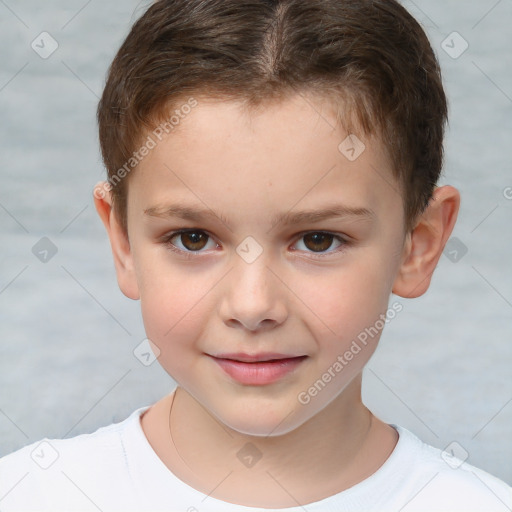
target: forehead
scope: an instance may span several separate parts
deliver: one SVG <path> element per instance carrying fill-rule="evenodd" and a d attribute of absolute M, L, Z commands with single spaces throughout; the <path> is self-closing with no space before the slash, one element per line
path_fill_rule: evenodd
<path fill-rule="evenodd" d="M 315 207 L 322 203 L 332 203 L 335 198 L 349 207 L 380 209 L 401 201 L 388 158 L 379 139 L 351 133 L 339 123 L 332 105 L 325 99 L 299 94 L 286 99 L 262 105 L 255 109 L 250 109 L 240 102 L 197 98 L 197 105 L 181 118 L 179 126 L 163 138 L 139 165 L 130 184 L 129 202 L 137 201 L 139 208 L 152 208 L 186 196 L 192 201 L 215 205 L 230 215 L 250 217 L 250 209 L 261 219 L 262 212 L 268 212 L 269 218 L 275 218 L 277 210 L 289 210 L 295 207 Z"/>

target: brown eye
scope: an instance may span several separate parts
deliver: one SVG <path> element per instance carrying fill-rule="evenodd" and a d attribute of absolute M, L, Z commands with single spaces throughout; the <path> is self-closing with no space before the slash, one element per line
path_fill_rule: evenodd
<path fill-rule="evenodd" d="M 304 241 L 304 245 L 310 250 L 317 252 L 321 252 L 325 251 L 330 248 L 332 244 L 335 236 L 328 233 L 320 233 L 311 233 L 303 236 Z"/>
<path fill-rule="evenodd" d="M 181 244 L 185 250 L 190 251 L 198 251 L 204 248 L 209 240 L 209 236 L 205 233 L 200 231 L 189 231 L 175 234 L 171 239 L 172 240 L 176 239 L 181 240 Z M 181 248 L 178 244 L 177 248 Z"/>
<path fill-rule="evenodd" d="M 295 244 L 295 249 L 314 257 L 318 258 L 323 257 L 332 256 L 342 251 L 351 244 L 343 237 L 327 232 L 309 232 L 302 235 Z"/>

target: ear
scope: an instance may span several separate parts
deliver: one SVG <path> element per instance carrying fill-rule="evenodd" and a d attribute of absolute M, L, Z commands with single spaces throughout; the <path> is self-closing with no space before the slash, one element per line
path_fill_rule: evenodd
<path fill-rule="evenodd" d="M 432 275 L 440 258 L 446 243 L 451 234 L 456 221 L 460 203 L 460 194 L 454 187 L 444 186 L 435 189 L 432 199 L 418 221 L 415 228 L 407 235 L 401 264 L 393 286 L 392 292 L 404 298 L 414 298 L 423 295 L 427 290 L 430 284 Z"/>
<path fill-rule="evenodd" d="M 94 201 L 96 209 L 105 227 L 110 240 L 119 287 L 126 297 L 136 300 L 140 298 L 136 276 L 133 262 L 133 258 L 128 237 L 119 223 L 112 205 L 112 201 L 111 188 L 108 182 L 98 182 L 94 188 Z"/>

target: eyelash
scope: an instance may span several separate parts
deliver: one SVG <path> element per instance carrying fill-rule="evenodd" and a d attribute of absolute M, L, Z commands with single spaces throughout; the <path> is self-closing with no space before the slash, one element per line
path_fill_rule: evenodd
<path fill-rule="evenodd" d="M 188 233 L 201 233 L 207 235 L 209 239 L 213 239 L 213 237 L 203 230 L 197 229 L 184 229 L 182 230 L 174 231 L 162 237 L 162 241 L 166 246 L 167 248 L 185 258 L 192 259 L 200 256 L 203 251 L 185 251 L 176 247 L 171 241 L 174 238 L 180 235 Z M 322 253 L 307 252 L 315 259 L 319 259 L 327 257 L 333 254 L 339 253 L 346 249 L 351 243 L 349 240 L 333 233 L 326 231 L 306 231 L 298 234 L 297 242 L 298 241 L 308 234 L 323 234 L 332 236 L 334 240 L 336 240 L 342 244 L 339 247 L 333 250 Z"/>

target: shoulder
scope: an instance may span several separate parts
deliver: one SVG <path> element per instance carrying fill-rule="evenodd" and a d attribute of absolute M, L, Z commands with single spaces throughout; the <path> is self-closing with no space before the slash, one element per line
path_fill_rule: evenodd
<path fill-rule="evenodd" d="M 486 472 L 471 465 L 461 458 L 457 457 L 457 451 L 461 456 L 463 449 L 457 445 L 450 446 L 444 451 L 424 443 L 413 434 L 404 428 L 395 426 L 400 434 L 401 442 L 401 458 L 406 466 L 404 469 L 408 475 L 407 481 L 410 488 L 404 490 L 409 492 L 409 499 L 402 512 L 426 510 L 472 512 L 470 511 L 484 511 L 489 512 L 508 511 L 512 510 L 512 488 L 501 480 Z"/>
<path fill-rule="evenodd" d="M 92 495 L 99 501 L 103 500 L 104 489 L 108 490 L 112 475 L 116 474 L 116 481 L 120 483 L 127 479 L 125 459 L 124 433 L 140 416 L 143 409 L 138 409 L 124 421 L 103 427 L 90 434 L 84 434 L 68 439 L 44 439 L 26 446 L 0 459 L 0 509 L 5 512 L 20 510 L 51 510 L 64 504 L 73 504 L 77 510 L 87 510 L 91 507 Z"/>

